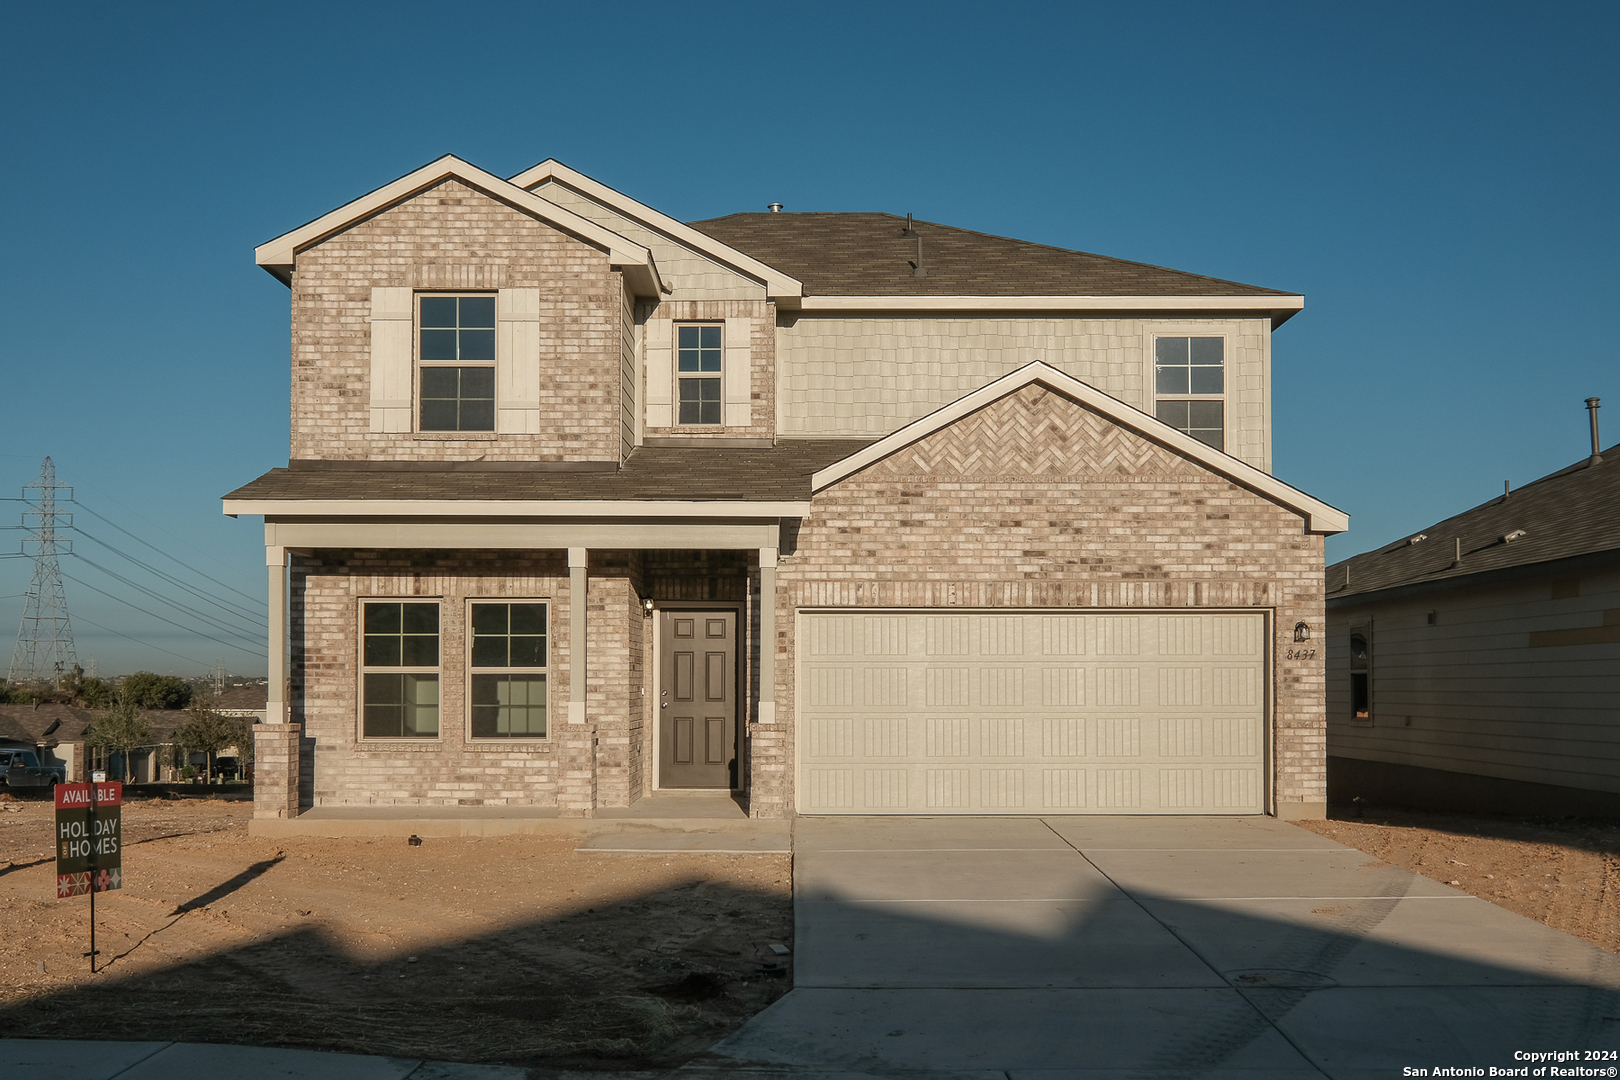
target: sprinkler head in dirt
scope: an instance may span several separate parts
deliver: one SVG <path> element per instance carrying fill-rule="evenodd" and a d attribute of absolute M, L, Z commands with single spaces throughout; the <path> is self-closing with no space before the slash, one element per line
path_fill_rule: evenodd
<path fill-rule="evenodd" d="M 409 846 L 416 847 L 420 847 L 423 841 L 418 835 L 412 834 L 408 839 Z"/>

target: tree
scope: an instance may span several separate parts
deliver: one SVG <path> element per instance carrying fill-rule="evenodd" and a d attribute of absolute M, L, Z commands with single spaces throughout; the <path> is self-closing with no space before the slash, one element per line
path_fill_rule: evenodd
<path fill-rule="evenodd" d="M 205 778 L 211 783 L 215 756 L 228 747 L 236 746 L 240 751 L 244 745 L 251 745 L 252 734 L 246 722 L 240 718 L 224 716 L 214 710 L 212 699 L 205 697 L 199 697 L 194 699 L 187 711 L 187 718 L 176 733 L 176 741 L 188 753 L 202 753 L 206 755 Z"/>
<path fill-rule="evenodd" d="M 129 774 L 129 762 L 133 749 L 153 743 L 153 731 L 140 706 L 129 693 L 121 691 L 108 709 L 93 720 L 85 735 L 85 744 L 92 748 L 121 751 L 123 755 L 123 778 L 127 781 Z"/>
<path fill-rule="evenodd" d="M 93 709 L 105 709 L 111 707 L 116 697 L 116 689 L 105 680 L 95 677 L 88 677 L 78 686 L 77 698 L 86 706 Z"/>
<path fill-rule="evenodd" d="M 130 695 L 140 707 L 152 709 L 177 709 L 186 707 L 193 698 L 193 688 L 184 681 L 174 676 L 165 676 L 143 671 L 134 673 L 124 678 L 120 690 Z"/>

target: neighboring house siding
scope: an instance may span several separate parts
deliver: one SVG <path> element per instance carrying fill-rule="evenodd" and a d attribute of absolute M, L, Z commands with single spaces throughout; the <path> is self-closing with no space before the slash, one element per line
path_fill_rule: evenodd
<path fill-rule="evenodd" d="M 1300 517 L 1050 391 L 1031 385 L 817 494 L 794 544 L 779 565 L 776 627 L 778 724 L 752 729 L 754 813 L 773 817 L 793 809 L 795 611 L 807 607 L 1165 609 L 1177 608 L 1271 610 L 1275 633 L 1269 691 L 1274 710 L 1272 774 L 1278 803 L 1325 805 L 1322 662 L 1284 659 L 1295 622 L 1322 623 L 1322 537 L 1306 533 Z"/>
<path fill-rule="evenodd" d="M 1328 684 L 1329 748 L 1335 756 L 1552 785 L 1620 793 L 1620 573 L 1619 569 L 1572 578 L 1553 575 L 1494 585 L 1457 585 L 1417 595 L 1336 605 L 1329 611 Z M 1365 624 L 1371 644 L 1370 719 L 1357 722 L 1349 714 L 1349 637 L 1352 627 Z"/>
<path fill-rule="evenodd" d="M 531 189 L 536 195 L 601 225 L 651 251 L 661 277 L 677 298 L 695 300 L 765 300 L 766 294 L 762 284 L 703 256 L 661 234 L 615 212 L 555 182 L 548 182 Z"/>
<path fill-rule="evenodd" d="M 882 436 L 1030 362 L 1041 360 L 1145 412 L 1153 413 L 1153 335 L 1221 334 L 1226 337 L 1226 451 L 1251 465 L 1270 471 L 1270 328 L 1267 320 L 1169 320 L 1050 317 L 840 317 L 783 315 L 778 319 L 777 356 L 781 402 L 780 433 L 785 436 Z"/>
<path fill-rule="evenodd" d="M 622 362 L 622 278 L 602 251 L 453 180 L 438 185 L 300 253 L 292 286 L 292 459 L 461 461 L 566 460 L 620 460 L 623 428 L 618 372 Z M 372 288 L 486 291 L 527 288 L 539 290 L 539 434 L 382 432 L 370 430 Z"/>

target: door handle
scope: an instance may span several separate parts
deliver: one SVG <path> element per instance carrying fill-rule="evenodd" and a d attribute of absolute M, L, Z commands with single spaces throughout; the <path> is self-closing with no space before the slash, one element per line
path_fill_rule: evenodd
<path fill-rule="evenodd" d="M 667 709 L 668 705 L 668 702 L 664 702 L 660 704 L 660 709 Z"/>

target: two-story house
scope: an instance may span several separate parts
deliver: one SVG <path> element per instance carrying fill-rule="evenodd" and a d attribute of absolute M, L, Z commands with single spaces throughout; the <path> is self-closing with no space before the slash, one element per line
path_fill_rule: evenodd
<path fill-rule="evenodd" d="M 877 213 L 744 213 L 685 225 L 552 160 L 505 180 L 448 156 L 259 247 L 257 261 L 292 290 L 291 460 L 225 497 L 227 514 L 264 515 L 271 619 L 269 724 L 259 726 L 259 815 L 329 804 L 534 804 L 581 816 L 668 789 L 736 791 L 753 814 L 1270 813 L 1318 817 L 1325 808 L 1323 674 L 1315 647 L 1295 642 L 1323 621 L 1323 535 L 1346 528 L 1347 516 L 1270 475 L 1270 333 L 1302 307 L 1301 296 Z"/>

